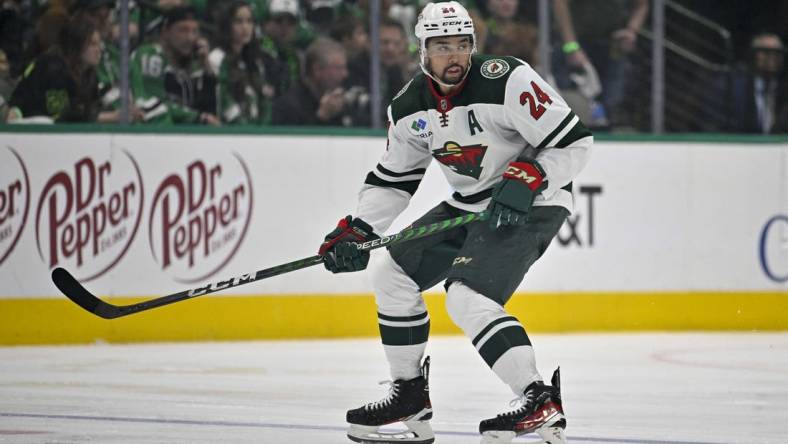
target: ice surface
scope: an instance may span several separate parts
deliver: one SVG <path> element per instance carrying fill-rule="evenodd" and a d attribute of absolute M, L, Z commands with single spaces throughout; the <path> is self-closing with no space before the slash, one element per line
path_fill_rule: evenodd
<path fill-rule="evenodd" d="M 0 348 L 0 443 L 293 443 L 320 444 L 345 443 L 345 410 L 384 397 L 386 388 L 376 383 L 388 377 L 383 353 L 378 340 L 343 340 L 335 341 L 295 341 Z M 695 444 L 702 443 L 788 444 L 788 333 L 702 334 L 639 334 L 532 335 L 540 370 L 547 379 L 556 365 L 561 364 L 564 404 L 568 420 L 569 443 Z M 434 337 L 427 349 L 432 358 L 430 386 L 435 415 L 436 443 L 478 443 L 478 421 L 506 410 L 513 395 L 490 371 L 466 339 L 459 337 Z"/>

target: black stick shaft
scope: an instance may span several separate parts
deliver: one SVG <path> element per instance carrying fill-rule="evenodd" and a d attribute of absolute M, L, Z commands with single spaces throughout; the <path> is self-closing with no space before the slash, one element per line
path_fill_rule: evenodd
<path fill-rule="evenodd" d="M 101 300 L 86 289 L 64 268 L 55 268 L 52 273 L 52 279 L 55 285 L 71 300 L 89 312 L 106 319 L 112 319 L 144 311 L 231 288 L 323 263 L 323 256 L 316 255 L 251 273 L 212 283 L 199 287 L 125 306 L 117 306 Z M 459 227 L 486 218 L 486 212 L 472 213 L 424 226 L 405 229 L 397 233 L 357 245 L 359 249 L 367 251 L 425 237 Z"/>

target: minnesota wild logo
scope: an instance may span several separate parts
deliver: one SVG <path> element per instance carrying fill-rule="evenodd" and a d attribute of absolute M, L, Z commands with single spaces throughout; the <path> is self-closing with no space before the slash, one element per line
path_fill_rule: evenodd
<path fill-rule="evenodd" d="M 440 162 L 445 165 L 457 174 L 468 176 L 478 180 L 481 174 L 483 168 L 481 165 L 488 146 L 478 144 L 466 146 L 461 146 L 455 142 L 447 141 L 443 147 L 432 152 L 433 156 Z"/>
<path fill-rule="evenodd" d="M 481 72 L 482 76 L 490 79 L 494 79 L 498 78 L 502 76 L 508 72 L 510 68 L 509 64 L 503 59 L 491 59 L 484 62 L 481 66 Z"/>

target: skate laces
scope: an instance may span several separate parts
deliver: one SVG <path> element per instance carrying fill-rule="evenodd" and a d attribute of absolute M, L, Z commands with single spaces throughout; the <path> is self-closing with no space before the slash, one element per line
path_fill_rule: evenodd
<path fill-rule="evenodd" d="M 514 407 L 521 403 L 520 407 L 512 411 L 498 415 L 500 417 L 507 417 L 518 416 L 526 412 L 531 406 L 535 404 L 536 400 L 536 395 L 533 390 L 529 390 L 528 392 L 511 400 L 509 404 L 510 407 Z"/>
<path fill-rule="evenodd" d="M 386 407 L 392 403 L 395 398 L 399 396 L 399 387 L 400 387 L 398 383 L 390 380 L 386 380 L 384 381 L 380 381 L 378 385 L 388 385 L 389 389 L 388 393 L 386 397 L 380 400 L 375 402 L 369 403 L 364 408 L 369 411 L 379 409 L 383 407 Z"/>

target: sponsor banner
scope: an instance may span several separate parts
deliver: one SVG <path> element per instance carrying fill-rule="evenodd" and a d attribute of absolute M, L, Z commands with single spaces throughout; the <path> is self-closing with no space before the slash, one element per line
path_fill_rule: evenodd
<path fill-rule="evenodd" d="M 316 254 L 321 241 L 341 217 L 355 212 L 357 191 L 385 148 L 384 139 L 359 137 L 58 134 L 0 134 L 0 297 L 61 297 L 48 278 L 52 267 L 65 267 L 97 294 L 119 296 L 149 296 L 196 288 Z M 575 209 L 546 253 L 528 273 L 520 291 L 774 291 L 788 288 L 788 148 L 782 145 L 741 145 L 598 142 L 587 168 L 574 183 Z M 370 292 L 366 273 L 334 275 L 316 266 L 226 291 L 230 294 L 338 294 Z M 434 161 L 410 206 L 389 231 L 399 230 L 452 193 Z M 447 152 L 464 148 L 444 146 Z"/>
<path fill-rule="evenodd" d="M 14 250 L 25 227 L 30 207 L 30 181 L 27 167 L 18 152 L 10 147 L 0 147 L 0 266 L 5 262 Z"/>
<path fill-rule="evenodd" d="M 200 282 L 213 276 L 231 260 L 241 245 L 249 228 L 253 211 L 253 197 L 252 178 L 248 167 L 238 153 L 216 151 L 194 160 L 185 157 L 182 162 L 173 164 L 174 170 L 160 181 L 153 194 L 147 220 L 148 240 L 151 255 L 161 269 L 175 280 L 184 283 Z"/>
<path fill-rule="evenodd" d="M 96 279 L 111 269 L 122 259 L 134 240 L 140 224 L 144 201 L 144 188 L 140 168 L 133 156 L 127 151 L 114 152 L 104 151 L 77 157 L 75 161 L 68 160 L 46 176 L 42 190 L 36 194 L 34 227 L 36 250 L 47 268 L 63 267 L 76 272 L 75 277 L 86 282 Z"/>

